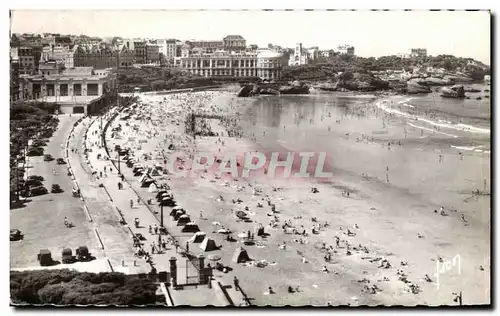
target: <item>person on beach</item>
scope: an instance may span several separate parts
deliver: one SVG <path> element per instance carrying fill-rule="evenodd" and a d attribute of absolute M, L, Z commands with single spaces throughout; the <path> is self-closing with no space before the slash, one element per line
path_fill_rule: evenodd
<path fill-rule="evenodd" d="M 130 199 L 129 203 L 130 201 L 130 208 L 133 208 L 133 199 Z"/>

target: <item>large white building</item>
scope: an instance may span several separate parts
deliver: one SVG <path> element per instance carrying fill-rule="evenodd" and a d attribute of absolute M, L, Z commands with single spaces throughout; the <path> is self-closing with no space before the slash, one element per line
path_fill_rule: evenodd
<path fill-rule="evenodd" d="M 308 56 L 308 52 L 307 50 L 303 48 L 302 43 L 297 43 L 294 52 L 294 54 L 290 56 L 289 62 L 289 66 L 296 66 L 308 64 L 309 60 Z"/>
<path fill-rule="evenodd" d="M 116 75 L 109 70 L 95 70 L 91 67 L 78 67 L 70 69 L 62 70 L 59 63 L 54 62 L 48 62 L 40 65 L 39 75 L 24 76 L 20 79 L 20 86 L 23 99 L 30 101 L 56 103 L 61 105 L 62 112 L 67 113 L 78 113 L 93 114 L 106 105 L 106 97 L 116 94 L 117 82 Z"/>
<path fill-rule="evenodd" d="M 192 54 L 186 57 L 181 57 L 181 68 L 185 69 L 191 73 L 206 77 L 220 77 L 224 76 L 239 77 L 258 77 L 262 79 L 273 80 L 278 80 L 281 78 L 282 60 L 282 54 L 270 51 L 261 51 L 258 53 L 231 53 L 221 50 L 211 54 Z"/>
<path fill-rule="evenodd" d="M 355 54 L 355 50 L 354 46 L 348 45 L 341 45 L 337 47 L 340 54 L 341 55 L 345 55 L 354 56 Z"/>
<path fill-rule="evenodd" d="M 413 58 L 423 58 L 427 57 L 427 49 L 423 48 L 411 48 L 413 49 L 409 49 L 409 56 Z"/>

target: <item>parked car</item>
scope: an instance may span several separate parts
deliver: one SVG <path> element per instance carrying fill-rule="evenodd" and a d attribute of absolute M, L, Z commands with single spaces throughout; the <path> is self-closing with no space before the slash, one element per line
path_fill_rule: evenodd
<path fill-rule="evenodd" d="M 16 229 L 11 229 L 10 232 L 10 241 L 16 241 L 22 239 L 22 234 L 20 230 Z"/>
<path fill-rule="evenodd" d="M 86 261 L 91 259 L 91 255 L 89 252 L 88 248 L 85 246 L 80 246 L 80 247 L 76 249 L 76 255 L 78 260 L 81 261 Z"/>
<path fill-rule="evenodd" d="M 37 196 L 41 195 L 48 194 L 48 190 L 43 186 L 37 186 L 35 187 L 31 187 L 30 190 L 30 196 Z"/>
<path fill-rule="evenodd" d="M 27 178 L 28 182 L 29 180 L 33 180 L 44 181 L 44 180 L 43 176 L 36 175 L 32 175 Z"/>
<path fill-rule="evenodd" d="M 36 147 L 41 147 L 46 146 L 46 142 L 44 140 L 36 139 L 38 140 L 34 140 L 32 144 L 31 145 L 31 146 Z"/>
<path fill-rule="evenodd" d="M 51 161 L 55 159 L 49 154 L 46 154 L 45 156 L 44 154 L 44 161 Z"/>
<path fill-rule="evenodd" d="M 52 264 L 53 262 L 53 260 L 51 256 L 51 252 L 47 249 L 41 249 L 37 257 L 38 261 L 39 261 L 41 266 L 48 266 Z"/>
<path fill-rule="evenodd" d="M 57 184 L 53 184 L 51 188 L 51 193 L 59 193 L 63 192 L 63 191 L 60 186 L 60 185 Z"/>
<path fill-rule="evenodd" d="M 28 156 L 42 156 L 44 152 L 44 149 L 41 147 L 32 147 L 28 150 L 27 155 Z"/>
<path fill-rule="evenodd" d="M 62 252 L 62 262 L 65 263 L 73 263 L 74 261 L 73 255 L 72 254 L 72 250 L 69 248 L 64 248 Z"/>
<path fill-rule="evenodd" d="M 43 186 L 43 184 L 40 180 L 36 179 L 31 179 L 27 178 L 29 179 L 25 182 L 25 186 L 26 185 L 30 187 L 36 187 Z"/>
<path fill-rule="evenodd" d="M 62 158 L 57 158 L 57 163 L 58 165 L 62 165 L 66 164 L 66 161 Z"/>

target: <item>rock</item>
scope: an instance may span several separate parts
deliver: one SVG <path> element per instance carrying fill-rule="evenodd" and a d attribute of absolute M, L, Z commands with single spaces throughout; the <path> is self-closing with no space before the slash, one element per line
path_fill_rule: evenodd
<path fill-rule="evenodd" d="M 375 76 L 371 73 L 360 73 L 344 72 L 339 76 L 339 80 L 336 85 L 337 89 L 342 88 L 353 91 L 370 91 L 385 90 L 389 89 L 390 85 L 389 81 L 383 80 Z"/>
<path fill-rule="evenodd" d="M 282 94 L 309 94 L 309 87 L 304 83 L 299 81 L 295 81 L 290 84 L 292 85 L 285 86 L 281 86 L 279 89 L 279 93 Z"/>
<path fill-rule="evenodd" d="M 337 88 L 337 83 L 323 83 L 317 86 L 320 90 L 329 91 L 337 91 L 338 87 Z"/>
<path fill-rule="evenodd" d="M 450 85 L 454 83 L 455 82 L 449 79 L 443 79 L 435 77 L 428 77 L 423 79 L 425 81 L 427 85 L 432 86 L 433 86 L 440 85 L 438 86 L 445 85 Z"/>
<path fill-rule="evenodd" d="M 249 97 L 252 91 L 253 87 L 250 85 L 244 85 L 239 91 L 237 95 L 239 97 Z"/>
<path fill-rule="evenodd" d="M 281 86 L 279 89 L 279 93 L 282 94 L 309 94 L 309 87 L 305 85 L 301 86 Z"/>
<path fill-rule="evenodd" d="M 264 88 L 260 90 L 260 94 L 263 95 L 278 95 L 279 93 L 280 92 L 276 90 L 271 88 Z"/>
<path fill-rule="evenodd" d="M 406 91 L 408 94 L 412 94 L 429 93 L 433 91 L 428 87 L 426 82 L 423 79 L 415 78 L 407 81 L 406 86 Z"/>
<path fill-rule="evenodd" d="M 452 81 L 454 83 L 462 83 L 469 82 L 473 80 L 472 78 L 456 74 L 457 75 L 450 74 L 448 74 L 443 76 L 443 79 L 448 81 Z"/>
<path fill-rule="evenodd" d="M 476 89 L 472 87 L 468 87 L 464 88 L 465 93 L 466 92 L 473 93 L 481 92 L 481 90 L 480 89 Z"/>
<path fill-rule="evenodd" d="M 465 98 L 465 93 L 464 86 L 462 85 L 455 85 L 449 88 L 442 88 L 441 91 L 441 96 L 447 98 Z"/>

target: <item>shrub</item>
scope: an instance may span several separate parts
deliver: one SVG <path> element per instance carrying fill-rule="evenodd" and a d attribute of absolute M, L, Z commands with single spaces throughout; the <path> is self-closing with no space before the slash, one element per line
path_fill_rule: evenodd
<path fill-rule="evenodd" d="M 45 304 L 71 305 L 76 304 L 86 305 L 91 304 L 134 305 L 140 305 L 155 304 L 156 298 L 156 286 L 148 280 L 140 279 L 135 276 L 127 276 L 121 273 L 84 273 L 65 269 L 63 270 L 46 270 L 15 272 L 11 272 L 10 288 L 12 301 L 16 303 Z"/>

